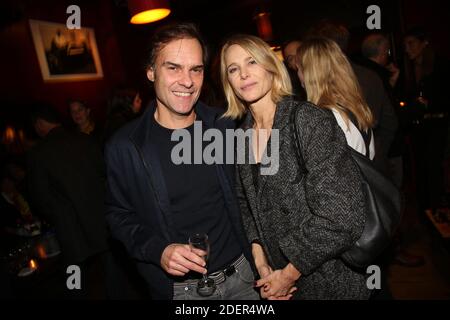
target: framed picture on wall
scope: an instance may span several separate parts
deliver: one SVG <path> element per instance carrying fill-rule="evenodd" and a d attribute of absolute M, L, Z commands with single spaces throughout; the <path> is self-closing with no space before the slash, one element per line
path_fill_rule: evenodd
<path fill-rule="evenodd" d="M 98 79 L 103 78 L 103 73 L 93 28 L 69 29 L 63 24 L 49 22 L 36 20 L 30 20 L 31 31 L 41 71 L 44 81 L 78 81 Z"/>

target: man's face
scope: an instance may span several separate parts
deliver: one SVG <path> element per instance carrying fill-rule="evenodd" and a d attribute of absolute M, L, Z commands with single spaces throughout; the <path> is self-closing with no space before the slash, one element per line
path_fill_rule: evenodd
<path fill-rule="evenodd" d="M 426 41 L 421 41 L 415 37 L 411 36 L 409 36 L 404 39 L 405 50 L 410 60 L 414 60 L 418 58 L 422 53 L 425 47 L 427 46 L 428 42 Z"/>
<path fill-rule="evenodd" d="M 380 63 L 382 66 L 386 66 L 387 65 L 389 61 L 389 57 L 390 47 L 388 43 L 382 43 L 380 47 Z"/>
<path fill-rule="evenodd" d="M 70 114 L 75 124 L 81 126 L 85 124 L 89 121 L 90 110 L 84 106 L 77 102 L 74 102 L 69 105 L 70 110 Z"/>
<path fill-rule="evenodd" d="M 195 39 L 179 39 L 169 43 L 159 52 L 154 65 L 147 71 L 147 75 L 150 81 L 154 82 L 154 85 L 158 107 L 163 107 L 178 115 L 189 115 L 200 95 L 203 82 L 204 75 L 203 54 L 201 44 Z"/>
<path fill-rule="evenodd" d="M 283 53 L 285 59 L 290 69 L 297 70 L 295 58 L 296 60 L 296 57 L 297 50 L 300 46 L 302 44 L 298 41 L 292 41 L 284 48 Z"/>

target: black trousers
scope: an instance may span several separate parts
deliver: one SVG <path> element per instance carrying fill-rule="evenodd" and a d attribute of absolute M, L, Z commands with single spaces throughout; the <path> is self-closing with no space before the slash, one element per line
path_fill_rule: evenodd
<path fill-rule="evenodd" d="M 411 135 L 412 140 L 415 164 L 416 188 L 417 197 L 419 202 L 419 207 L 422 211 L 427 208 L 435 208 L 439 206 L 444 192 L 443 163 L 447 137 L 448 125 L 447 119 L 429 119 L 424 121 L 412 128 Z"/>

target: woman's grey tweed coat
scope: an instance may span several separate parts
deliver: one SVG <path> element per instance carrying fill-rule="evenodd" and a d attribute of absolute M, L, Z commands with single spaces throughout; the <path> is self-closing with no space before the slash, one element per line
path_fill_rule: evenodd
<path fill-rule="evenodd" d="M 258 240 L 262 244 L 272 268 L 277 269 L 285 267 L 289 261 L 303 274 L 297 282 L 298 290 L 294 299 L 367 299 L 370 293 L 366 286 L 366 276 L 351 270 L 339 259 L 339 255 L 355 242 L 362 233 L 365 221 L 364 202 L 359 173 L 347 150 L 345 136 L 330 111 L 321 109 L 309 103 L 302 103 L 286 98 L 277 105 L 274 121 L 273 129 L 279 129 L 279 171 L 273 175 L 259 175 L 258 190 L 255 190 L 251 168 L 248 164 L 237 165 L 237 191 L 245 227 L 250 241 Z M 289 124 L 289 117 L 293 108 L 297 108 L 299 113 L 297 126 L 300 127 L 302 152 L 308 173 L 304 176 L 299 169 Z M 252 119 L 249 113 L 244 123 L 244 128 L 252 127 Z M 270 156 L 270 141 L 266 150 Z"/>

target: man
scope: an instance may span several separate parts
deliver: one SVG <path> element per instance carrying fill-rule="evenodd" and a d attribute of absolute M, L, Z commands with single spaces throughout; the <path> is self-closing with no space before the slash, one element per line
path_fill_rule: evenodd
<path fill-rule="evenodd" d="M 296 57 L 297 49 L 301 46 L 301 42 L 297 40 L 288 40 L 282 47 L 282 53 L 285 65 L 286 65 L 291 80 L 293 91 L 293 93 L 297 96 L 299 100 L 306 100 L 306 94 L 297 75 L 297 66 L 295 61 Z"/>
<path fill-rule="evenodd" d="M 283 47 L 282 52 L 284 60 L 289 68 L 293 70 L 297 69 L 295 61 L 296 57 L 297 49 L 301 46 L 301 42 L 297 40 L 292 40 L 287 42 L 286 42 L 284 46 Z"/>
<path fill-rule="evenodd" d="M 389 59 L 390 46 L 389 41 L 383 34 L 373 33 L 364 38 L 361 48 L 362 53 L 366 60 L 362 62 L 366 67 L 377 73 L 384 85 L 384 87 L 389 96 L 399 119 L 401 115 L 395 102 L 394 89 L 399 76 L 399 70 Z M 401 127 L 399 127 L 396 133 L 388 154 L 389 168 L 390 177 L 400 190 L 402 188 L 403 174 L 403 167 L 404 139 Z M 415 255 L 407 251 L 401 241 L 403 236 L 407 233 L 409 229 L 405 219 L 403 218 L 401 228 L 398 232 L 394 240 L 395 250 L 394 262 L 409 267 L 415 267 L 423 265 L 425 261 L 422 256 Z M 403 213 L 408 215 L 408 212 Z"/>
<path fill-rule="evenodd" d="M 384 35 L 379 33 L 374 33 L 365 37 L 362 43 L 361 50 L 363 55 L 367 60 L 363 65 L 377 73 L 383 82 L 385 89 L 389 92 L 396 86 L 400 72 L 396 65 L 389 60 L 391 50 L 388 38 Z"/>
<path fill-rule="evenodd" d="M 375 33 L 365 37 L 362 43 L 361 50 L 363 55 L 366 59 L 360 62 L 365 66 L 373 71 L 379 76 L 383 83 L 384 88 L 390 99 L 391 104 L 396 112 L 397 118 L 400 116 L 395 97 L 394 91 L 399 75 L 399 70 L 389 59 L 390 46 L 389 41 L 383 34 Z M 402 156 L 404 147 L 403 148 L 404 143 L 400 128 L 398 128 L 395 135 L 389 151 L 388 156 L 390 171 L 389 169 L 390 176 L 394 183 L 400 188 L 402 184 L 403 168 Z"/>
<path fill-rule="evenodd" d="M 43 138 L 30 152 L 28 177 L 31 199 L 38 212 L 55 228 L 57 237 L 62 250 L 65 265 L 77 265 L 81 267 L 82 279 L 82 290 L 91 288 L 93 278 L 88 279 L 84 276 L 86 270 L 88 278 L 93 266 L 97 263 L 101 264 L 98 257 L 107 250 L 107 243 L 106 222 L 104 216 L 104 170 L 101 152 L 98 147 L 87 135 L 69 132 L 62 127 L 57 114 L 51 107 L 43 105 L 36 108 L 32 113 L 32 119 L 34 127 L 39 136 Z"/>
<path fill-rule="evenodd" d="M 107 198 L 107 216 L 113 235 L 123 242 L 131 256 L 136 260 L 138 269 L 147 282 L 152 299 L 259 299 L 258 293 L 253 288 L 254 277 L 249 263 L 251 255 L 232 185 L 234 171 L 233 166 L 197 164 L 185 164 L 175 165 L 171 158 L 172 150 L 177 142 L 171 141 L 172 133 L 181 132 L 177 129 L 187 129 L 194 142 L 194 121 L 200 121 L 202 129 L 217 128 L 223 132 L 230 124 L 222 118 L 219 111 L 197 102 L 202 88 L 206 58 L 205 46 L 195 26 L 188 24 L 177 24 L 163 27 L 154 34 L 148 61 L 147 76 L 155 88 L 156 100 L 142 116 L 121 129 L 106 146 L 106 156 L 108 185 Z M 187 243 L 190 236 L 196 233 L 208 233 L 211 248 L 207 267 L 204 258 L 205 252 L 191 249 Z M 207 272 L 217 288 L 210 296 L 202 297 L 197 291 L 198 279 Z M 196 156 L 192 151 L 192 158 Z"/>

